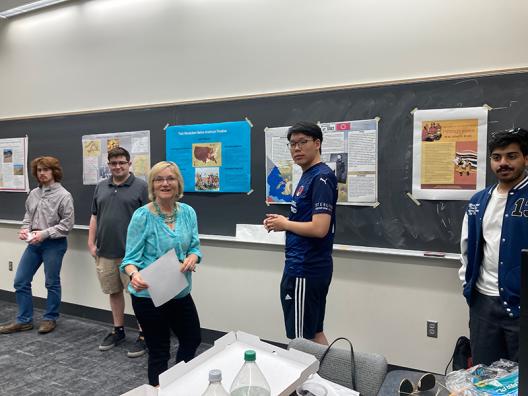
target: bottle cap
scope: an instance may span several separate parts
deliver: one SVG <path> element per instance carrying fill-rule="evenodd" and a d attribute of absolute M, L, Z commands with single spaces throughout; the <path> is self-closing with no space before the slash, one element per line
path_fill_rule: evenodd
<path fill-rule="evenodd" d="M 253 350 L 246 350 L 244 356 L 244 360 L 247 361 L 255 361 L 256 359 L 256 352 Z"/>
<path fill-rule="evenodd" d="M 214 369 L 209 371 L 209 382 L 220 382 L 222 379 L 222 375 L 221 370 L 217 369 Z"/>

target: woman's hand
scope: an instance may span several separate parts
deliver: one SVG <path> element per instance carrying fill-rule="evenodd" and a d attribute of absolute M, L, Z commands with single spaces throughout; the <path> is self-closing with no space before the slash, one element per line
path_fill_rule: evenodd
<path fill-rule="evenodd" d="M 198 256 L 195 254 L 189 254 L 185 259 L 181 265 L 180 271 L 182 272 L 191 271 L 195 271 L 197 260 L 198 262 Z"/>
<path fill-rule="evenodd" d="M 148 288 L 148 284 L 144 281 L 140 273 L 141 272 L 135 272 L 132 276 L 130 283 L 134 290 L 139 291 L 143 290 Z"/>

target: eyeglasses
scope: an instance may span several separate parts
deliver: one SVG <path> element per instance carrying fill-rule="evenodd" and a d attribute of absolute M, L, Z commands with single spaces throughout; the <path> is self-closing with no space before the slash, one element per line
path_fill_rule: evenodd
<path fill-rule="evenodd" d="M 123 166 L 129 163 L 128 161 L 111 161 L 107 163 L 112 167 Z"/>
<path fill-rule="evenodd" d="M 436 379 L 434 375 L 430 373 L 427 373 L 420 377 L 415 387 L 411 381 L 407 379 L 403 379 L 400 384 L 399 391 L 399 396 L 405 396 L 415 394 L 423 391 L 427 391 L 433 389 L 436 385 Z"/>
<path fill-rule="evenodd" d="M 166 182 L 170 184 L 175 183 L 177 179 L 175 177 L 171 176 L 164 177 L 158 176 L 154 178 L 153 177 L 153 182 L 159 184 L 163 184 L 161 183 Z"/>
<path fill-rule="evenodd" d="M 301 149 L 310 141 L 314 141 L 314 139 L 308 139 L 310 140 L 304 139 L 297 142 L 290 142 L 286 144 L 289 149 L 292 150 L 298 147 Z"/>

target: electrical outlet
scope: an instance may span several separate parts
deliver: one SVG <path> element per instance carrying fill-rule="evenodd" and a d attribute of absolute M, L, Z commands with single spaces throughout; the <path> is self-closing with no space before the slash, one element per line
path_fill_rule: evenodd
<path fill-rule="evenodd" d="M 427 336 L 429 337 L 438 338 L 438 322 L 436 321 L 428 320 L 427 323 Z"/>
<path fill-rule="evenodd" d="M 11 261 L 8 262 L 8 267 L 9 271 L 13 271 L 13 262 Z"/>

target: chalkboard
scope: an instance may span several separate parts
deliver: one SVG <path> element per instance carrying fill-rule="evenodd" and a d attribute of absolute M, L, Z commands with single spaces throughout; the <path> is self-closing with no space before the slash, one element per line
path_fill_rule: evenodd
<path fill-rule="evenodd" d="M 253 124 L 251 142 L 251 180 L 253 194 L 187 193 L 182 200 L 193 206 L 198 216 L 200 233 L 205 234 L 234 236 L 236 224 L 260 224 L 266 212 L 288 214 L 289 205 L 265 206 L 265 170 L 264 127 L 288 126 L 299 120 L 327 122 L 346 120 L 370 119 L 379 116 L 379 206 L 375 208 L 339 206 L 337 210 L 336 243 L 350 245 L 423 251 L 458 252 L 460 231 L 465 205 L 465 201 L 423 201 L 419 207 L 405 195 L 411 190 L 412 172 L 412 110 L 480 106 L 486 104 L 496 109 L 489 112 L 489 132 L 508 129 L 514 126 L 528 126 L 528 73 L 514 73 L 463 79 L 451 79 L 380 86 L 332 90 L 158 107 L 4 121 L 0 121 L 0 138 L 29 136 L 29 159 L 42 155 L 56 156 L 62 161 L 65 176 L 62 184 L 75 196 L 76 224 L 88 225 L 93 187 L 82 185 L 82 135 L 140 130 L 151 130 L 151 163 L 165 159 L 165 125 L 207 123 L 243 120 L 246 116 Z M 0 219 L 21 220 L 24 213 L 25 194 L 1 192 L 0 197 Z M 493 182 L 493 176 L 488 169 L 487 183 Z M 31 179 L 31 186 L 35 187 L 35 181 Z"/>

